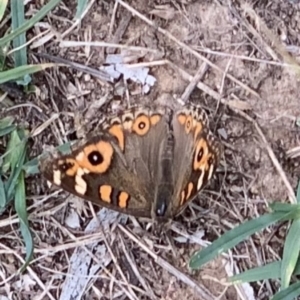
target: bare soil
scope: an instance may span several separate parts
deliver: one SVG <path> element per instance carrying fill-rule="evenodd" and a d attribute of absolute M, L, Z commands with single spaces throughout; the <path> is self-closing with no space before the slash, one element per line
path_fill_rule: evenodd
<path fill-rule="evenodd" d="M 161 239 L 151 232 L 144 221 L 128 219 L 125 224 L 126 229 L 135 233 L 140 243 L 147 244 L 148 253 L 114 223 L 105 234 L 116 261 L 109 256 L 106 271 L 101 269 L 82 290 L 82 296 L 68 299 L 205 299 L 198 289 L 208 290 L 213 299 L 268 299 L 279 289 L 278 281 L 266 281 L 243 286 L 229 286 L 225 279 L 230 275 L 280 258 L 286 227 L 277 225 L 257 234 L 231 251 L 228 256 L 220 256 L 198 271 L 189 271 L 188 262 L 193 253 L 222 234 L 246 220 L 256 217 L 266 212 L 268 204 L 276 201 L 289 202 L 289 187 L 282 181 L 282 174 L 286 175 L 289 185 L 295 190 L 300 178 L 299 157 L 289 158 L 287 152 L 300 144 L 300 89 L 299 70 L 290 66 L 298 64 L 299 56 L 300 4 L 289 0 L 255 1 L 247 5 L 242 1 L 156 1 L 134 0 L 127 3 L 129 7 L 138 11 L 140 15 L 131 16 L 132 11 L 120 4 L 114 12 L 115 1 L 94 1 L 80 25 L 71 29 L 76 11 L 75 1 L 65 1 L 43 20 L 49 27 L 53 36 L 46 42 L 36 43 L 29 55 L 31 62 L 47 62 L 36 53 L 46 53 L 88 66 L 99 70 L 109 53 L 122 53 L 119 47 L 61 47 L 59 41 L 81 41 L 113 43 L 126 46 L 126 57 L 134 56 L 130 63 L 145 63 L 157 81 L 148 94 L 142 95 L 140 84 L 123 80 L 110 84 L 85 72 L 67 67 L 48 69 L 34 76 L 35 94 L 14 99 L 13 115 L 18 116 L 17 121 L 32 131 L 54 116 L 54 121 L 32 140 L 30 157 L 38 156 L 48 145 L 56 146 L 81 135 L 83 129 L 91 130 L 103 114 L 137 103 L 170 102 L 181 97 L 189 83 L 188 75 L 193 77 L 201 66 L 205 68 L 201 81 L 207 89 L 194 89 L 189 100 L 202 105 L 208 110 L 212 130 L 218 135 L 224 146 L 222 160 L 214 180 L 182 215 L 175 220 L 168 239 Z M 80 240 L 92 241 L 82 233 L 92 217 L 92 207 L 82 201 L 67 201 L 69 194 L 53 192 L 48 198 L 49 190 L 43 178 L 36 176 L 27 179 L 28 198 L 30 219 L 36 249 L 30 270 L 21 275 L 13 276 L 21 265 L 25 250 L 13 208 L 1 217 L 3 246 L 0 255 L 2 279 L 1 295 L 18 299 L 59 299 L 69 270 L 71 256 Z M 281 172 L 276 169 L 259 132 L 250 118 L 258 125 L 280 164 Z M 148 252 L 153 252 L 160 259 L 177 268 L 178 273 L 172 275 L 166 266 L 159 265 Z M 78 227 L 72 229 L 66 223 L 66 218 L 75 213 L 78 217 Z M 28 33 L 28 40 L 46 30 L 40 23 Z M 39 9 L 44 1 L 35 1 L 27 6 L 28 11 Z M 155 50 L 142 53 L 134 50 L 133 45 Z M 183 280 L 184 275 L 188 276 L 199 289 Z M 145 17 L 156 26 L 149 25 L 141 17 Z M 192 237 L 201 233 L 196 242 Z M 130 253 L 130 263 L 124 253 Z M 199 55 L 211 62 L 205 63 Z"/>

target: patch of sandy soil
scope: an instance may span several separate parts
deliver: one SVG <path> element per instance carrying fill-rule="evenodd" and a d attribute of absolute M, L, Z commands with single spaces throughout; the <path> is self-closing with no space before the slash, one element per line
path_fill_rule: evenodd
<path fill-rule="evenodd" d="M 172 275 L 169 269 L 161 265 L 131 239 L 124 235 L 115 224 L 106 238 L 117 260 L 108 264 L 106 270 L 101 269 L 83 290 L 82 299 L 131 299 L 123 289 L 130 290 L 126 280 L 134 291 L 133 299 L 207 299 L 199 293 L 199 289 L 207 290 L 211 299 L 269 299 L 279 287 L 276 281 L 260 282 L 245 286 L 228 286 L 226 279 L 232 272 L 241 271 L 278 259 L 282 251 L 283 239 L 275 226 L 256 235 L 230 252 L 229 257 L 218 257 L 197 271 L 188 270 L 188 260 L 207 241 L 212 241 L 225 232 L 243 222 L 266 212 L 268 203 L 275 201 L 288 202 L 288 189 L 277 171 L 255 126 L 242 116 L 241 111 L 257 122 L 294 190 L 300 178 L 299 158 L 289 159 L 286 151 L 300 145 L 300 104 L 299 100 L 300 90 L 299 78 L 295 70 L 283 64 L 287 62 L 280 49 L 282 49 L 297 61 L 299 54 L 300 7 L 292 1 L 256 1 L 253 8 L 258 18 L 253 17 L 242 1 L 221 4 L 217 1 L 131 1 L 127 4 L 141 14 L 131 17 L 131 12 L 120 4 L 114 12 L 114 1 L 95 1 L 80 24 L 61 39 L 77 41 L 100 41 L 128 46 L 126 55 L 137 57 L 129 63 L 145 63 L 150 65 L 150 73 L 158 80 L 147 95 L 142 95 L 140 85 L 130 81 L 120 80 L 112 85 L 85 72 L 65 67 L 48 70 L 33 77 L 37 93 L 26 99 L 40 109 L 24 107 L 18 109 L 18 121 L 31 129 L 43 124 L 56 113 L 55 121 L 33 140 L 30 156 L 34 157 L 42 152 L 46 146 L 62 144 L 79 136 L 82 129 L 92 130 L 104 114 L 121 109 L 129 104 L 154 102 L 169 103 L 181 97 L 189 83 L 188 75 L 193 76 L 204 63 L 199 54 L 211 62 L 205 66 L 201 80 L 206 88 L 195 88 L 189 99 L 204 106 L 208 113 L 212 130 L 218 135 L 224 146 L 221 163 L 213 180 L 201 195 L 174 223 L 179 229 L 170 231 L 171 242 L 156 237 L 145 229 L 147 223 L 128 220 L 127 227 L 133 231 L 138 230 L 137 238 L 162 259 L 178 269 L 178 273 Z M 78 227 L 71 230 L 65 223 L 65 217 L 70 208 L 67 204 L 65 193 L 46 198 L 48 189 L 41 178 L 28 178 L 28 198 L 36 204 L 43 199 L 43 204 L 31 210 L 31 224 L 36 244 L 35 261 L 31 266 L 30 280 L 22 275 L 13 279 L 8 279 L 22 263 L 13 263 L 13 258 L 6 253 L 0 255 L 7 281 L 6 287 L 0 287 L 0 294 L 21 293 L 21 299 L 59 299 L 73 250 L 78 244 L 82 232 L 92 215 L 83 201 L 72 206 L 79 216 Z M 108 54 L 122 52 L 118 47 L 61 47 L 52 40 L 33 50 L 61 57 L 98 69 L 103 65 Z M 49 23 L 58 37 L 71 27 L 76 8 L 72 1 L 65 1 L 44 21 Z M 2 228 L 13 239 L 5 238 L 5 246 L 20 253 L 24 249 L 21 241 L 14 241 L 19 234 L 18 226 Z M 155 50 L 142 53 L 131 50 L 132 45 Z M 134 263 L 124 258 L 124 244 Z M 272 40 L 264 28 L 269 28 L 277 40 Z M 204 234 L 194 243 L 192 237 L 199 232 Z M 42 29 L 38 27 L 30 32 L 31 38 Z M 33 61 L 44 60 L 32 53 L 30 57 Z M 141 16 L 147 17 L 155 26 L 148 25 Z M 183 281 L 187 275 L 193 284 Z M 3 214 L 3 220 L 10 218 L 9 214 Z M 51 255 L 44 255 L 51 248 Z M 120 275 L 120 267 L 126 279 Z M 47 292 L 39 298 L 46 287 Z M 236 110 L 231 109 L 230 102 Z M 229 266 L 225 268 L 225 260 Z"/>

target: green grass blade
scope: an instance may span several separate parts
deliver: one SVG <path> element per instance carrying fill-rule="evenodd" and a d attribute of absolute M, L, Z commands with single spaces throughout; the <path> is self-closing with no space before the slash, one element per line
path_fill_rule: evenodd
<path fill-rule="evenodd" d="M 300 244 L 300 239 L 299 235 L 300 229 L 300 220 L 298 219 L 299 220 L 292 221 L 290 228 L 285 241 L 284 246 L 283 257 L 281 267 L 281 288 L 284 289 L 288 287 L 290 282 L 291 277 L 293 273 L 299 256 Z"/>
<path fill-rule="evenodd" d="M 14 118 L 12 117 L 6 117 L 0 120 L 0 137 L 2 137 L 12 132 L 16 127 L 17 126 L 13 125 Z"/>
<path fill-rule="evenodd" d="M 4 15 L 8 2 L 8 0 L 1 0 L 0 3 L 0 21 L 3 19 Z"/>
<path fill-rule="evenodd" d="M 51 63 L 44 63 L 46 64 L 28 65 L 22 66 L 12 69 L 5 71 L 0 72 L 0 84 L 10 81 L 16 81 L 18 78 L 26 76 L 26 75 L 35 73 L 46 69 L 50 67 L 57 66 L 57 64 Z"/>
<path fill-rule="evenodd" d="M 300 282 L 297 282 L 291 285 L 287 288 L 281 291 L 274 296 L 271 300 L 292 300 L 296 298 L 300 295 Z"/>
<path fill-rule="evenodd" d="M 77 3 L 76 14 L 75 18 L 77 19 L 81 19 L 81 17 L 88 4 L 88 1 L 86 0 L 78 0 Z"/>
<path fill-rule="evenodd" d="M 16 130 L 11 133 L 10 137 L 6 150 L 6 154 L 4 159 L 4 163 L 8 165 L 8 169 L 14 169 L 17 164 L 18 164 L 18 160 L 21 154 L 22 142 L 19 135 L 17 130 Z"/>
<path fill-rule="evenodd" d="M 7 201 L 6 196 L 6 194 L 3 181 L 0 175 L 0 209 L 3 209 L 6 205 Z"/>
<path fill-rule="evenodd" d="M 20 225 L 21 233 L 23 237 L 25 244 L 26 250 L 26 254 L 25 263 L 22 267 L 21 271 L 23 271 L 27 266 L 29 264 L 32 257 L 34 245 L 33 243 L 33 239 L 29 228 L 28 217 L 26 205 L 25 183 L 24 176 L 24 172 L 21 172 L 19 177 L 18 179 L 18 183 L 16 187 L 15 196 L 15 208 L 18 215 L 20 221 Z"/>
<path fill-rule="evenodd" d="M 276 222 L 285 219 L 287 219 L 294 215 L 293 211 L 289 213 L 273 213 L 264 215 L 256 219 L 248 221 L 229 231 L 224 234 L 209 246 L 193 255 L 190 260 L 189 265 L 191 269 L 197 269 L 214 258 L 219 254 L 233 247 L 251 235 Z"/>
<path fill-rule="evenodd" d="M 276 261 L 263 266 L 257 267 L 246 271 L 242 273 L 235 275 L 229 278 L 229 281 L 235 284 L 241 283 L 244 282 L 256 282 L 262 280 L 274 279 L 278 279 L 280 276 L 281 265 L 281 261 Z"/>
<path fill-rule="evenodd" d="M 272 203 L 268 206 L 275 212 L 288 212 L 292 210 L 293 209 L 299 209 L 300 207 L 300 205 L 298 204 L 283 203 L 277 202 L 273 202 L 275 203 Z"/>
<path fill-rule="evenodd" d="M 6 117 L 5 117 L 1 119 L 0 120 L 0 129 L 4 128 L 13 124 L 14 120 L 14 118 L 10 116 Z"/>
<path fill-rule="evenodd" d="M 25 32 L 31 28 L 39 21 L 44 17 L 55 7 L 56 7 L 61 0 L 51 0 L 36 13 L 32 18 L 27 21 L 24 22 L 22 26 L 17 29 L 9 34 L 5 35 L 4 37 L 0 39 L 0 47 L 2 47 L 7 43 L 14 39 L 15 38 L 19 35 Z"/>
<path fill-rule="evenodd" d="M 5 128 L 0 129 L 0 137 L 2 137 L 10 133 L 16 129 L 16 126 L 15 125 L 12 125 L 8 126 Z"/>
<path fill-rule="evenodd" d="M 3 52 L 7 51 L 8 48 L 4 46 L 3 45 L 1 49 L 0 47 L 0 71 L 2 71 L 4 69 L 6 60 L 6 53 Z"/>
<path fill-rule="evenodd" d="M 281 267 L 282 261 L 276 261 L 263 266 L 257 267 L 246 271 L 242 273 L 235 275 L 229 278 L 229 281 L 236 284 L 236 283 L 247 282 L 255 282 L 263 280 L 276 279 L 280 278 L 281 274 Z M 299 275 L 300 273 L 300 260 L 298 257 L 298 260 L 294 270 L 293 275 Z"/>
<path fill-rule="evenodd" d="M 7 202 L 11 201 L 14 197 L 15 189 L 18 183 L 18 179 L 22 170 L 23 165 L 25 161 L 26 155 L 26 143 L 27 139 L 25 137 L 21 140 L 20 136 L 24 134 L 16 130 L 11 133 L 11 138 L 10 138 L 6 152 L 9 154 L 5 156 L 4 166 L 12 171 L 9 178 L 4 184 L 6 192 Z"/>
<path fill-rule="evenodd" d="M 23 32 L 13 39 L 13 47 L 16 48 L 21 48 L 18 50 L 13 52 L 14 58 L 14 66 L 17 67 L 25 65 L 27 65 L 27 48 L 25 47 L 20 47 L 26 44 L 26 39 L 25 32 Z M 12 31 L 19 29 L 17 28 L 21 28 L 25 21 L 24 12 L 24 3 L 23 1 L 15 0 L 11 0 L 11 11 L 12 27 Z M 21 78 L 17 81 L 20 84 L 24 85 L 28 85 L 31 81 L 31 77 L 27 74 Z"/>
<path fill-rule="evenodd" d="M 22 170 L 23 165 L 25 161 L 25 159 L 26 153 L 24 148 L 22 146 L 23 151 L 20 156 L 19 159 L 18 163 L 15 169 L 14 168 L 7 182 L 5 182 L 5 186 L 7 201 L 9 202 L 13 199 L 15 192 L 16 185 L 18 184 L 18 178 Z"/>
<path fill-rule="evenodd" d="M 11 13 L 12 27 L 12 31 L 14 31 L 23 25 L 25 21 L 24 12 L 24 3 L 23 1 L 15 0 L 11 0 Z M 27 63 L 27 56 L 26 47 L 21 48 L 23 49 L 14 52 L 15 63 L 15 67 L 28 64 Z M 19 48 L 19 47 L 24 45 L 26 42 L 25 32 L 23 32 L 15 38 L 14 37 L 13 43 L 13 47 L 15 48 Z"/>

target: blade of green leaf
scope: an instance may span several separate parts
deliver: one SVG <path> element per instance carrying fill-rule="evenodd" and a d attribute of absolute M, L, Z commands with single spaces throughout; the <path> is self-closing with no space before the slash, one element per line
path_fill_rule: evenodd
<path fill-rule="evenodd" d="M 25 181 L 24 183 L 24 172 L 22 171 L 18 179 L 18 183 L 16 187 L 15 196 L 15 208 L 20 221 L 20 225 L 21 233 L 25 242 L 26 250 L 26 254 L 25 263 L 21 269 L 21 273 L 28 265 L 32 257 L 34 245 L 33 243 L 33 239 L 29 228 L 28 217 L 26 206 Z"/>
<path fill-rule="evenodd" d="M 2 20 L 8 3 L 8 0 L 1 0 L 0 3 L 0 21 Z"/>
<path fill-rule="evenodd" d="M 9 126 L 13 124 L 14 120 L 14 118 L 10 116 L 6 117 L 5 117 L 0 120 L 0 130 Z"/>
<path fill-rule="evenodd" d="M 76 13 L 75 18 L 77 19 L 81 19 L 83 13 L 87 6 L 88 2 L 87 0 L 78 0 L 77 3 Z"/>
<path fill-rule="evenodd" d="M 197 269 L 214 258 L 219 254 L 233 247 L 243 240 L 247 238 L 252 234 L 257 232 L 278 221 L 289 218 L 296 215 L 295 211 L 287 213 L 282 213 L 278 212 L 264 215 L 256 219 L 248 221 L 229 231 L 224 234 L 210 245 L 206 248 L 194 254 L 190 260 L 189 265 L 191 269 Z M 299 211 L 296 212 L 299 214 Z"/>
<path fill-rule="evenodd" d="M 11 0 L 11 9 L 12 31 L 14 31 L 18 28 L 22 26 L 25 21 L 24 12 L 24 3 L 23 1 L 15 0 Z M 27 54 L 26 47 L 21 48 L 23 49 L 14 52 L 14 59 L 15 67 L 21 66 L 27 64 Z M 13 39 L 13 46 L 14 48 L 18 48 L 24 45 L 26 42 L 25 32 L 23 32 Z"/>
<path fill-rule="evenodd" d="M 18 163 L 11 173 L 11 174 L 7 182 L 5 182 L 5 188 L 8 202 L 12 200 L 15 192 L 15 188 L 18 183 L 18 178 L 22 170 L 23 165 L 25 161 L 26 151 L 26 150 L 24 147 L 20 157 L 19 158 Z"/>
<path fill-rule="evenodd" d="M 3 181 L 0 175 L 0 209 L 4 208 L 5 207 L 7 202 L 6 195 L 6 194 Z"/>
<path fill-rule="evenodd" d="M 19 50 L 13 52 L 14 58 L 14 63 L 15 67 L 24 66 L 22 65 L 27 65 L 27 47 L 23 45 L 27 44 L 26 43 L 26 39 L 25 32 L 23 32 L 13 39 L 13 45 L 14 49 L 19 48 Z M 11 11 L 12 27 L 12 31 L 14 31 L 21 27 L 24 23 L 25 22 L 24 11 L 24 3 L 23 1 L 15 0 L 11 0 Z M 18 85 L 19 84 L 23 85 L 27 85 L 31 82 L 31 77 L 27 74 L 17 80 Z"/>
<path fill-rule="evenodd" d="M 231 282 L 235 284 L 246 282 L 257 282 L 261 280 L 276 279 L 278 279 L 280 276 L 281 265 L 281 261 L 275 261 L 264 266 L 260 266 L 246 271 L 242 273 L 229 277 L 229 282 Z"/>
<path fill-rule="evenodd" d="M 15 125 L 12 125 L 8 126 L 5 128 L 0 129 L 0 137 L 2 137 L 10 133 L 16 129 L 16 126 Z"/>
<path fill-rule="evenodd" d="M 291 285 L 287 288 L 281 291 L 274 296 L 271 300 L 291 300 L 295 299 L 296 297 L 300 295 L 300 282 L 297 282 Z"/>
<path fill-rule="evenodd" d="M 23 147 L 23 143 L 27 142 L 28 138 L 29 137 L 26 137 L 22 139 L 24 140 L 20 140 L 20 142 L 16 144 L 12 144 L 16 147 L 9 146 L 11 142 L 9 141 L 8 145 L 4 154 L 0 156 L 0 160 L 2 168 L 2 173 L 5 173 L 10 169 L 11 165 L 11 161 L 9 157 L 9 156 L 13 154 L 11 153 L 20 147 Z M 13 134 L 13 132 L 10 133 Z M 4 160 L 4 164 L 3 162 Z M 16 130 L 17 132 L 17 129 Z"/>
<path fill-rule="evenodd" d="M 15 81 L 19 78 L 24 76 L 28 74 L 32 74 L 46 69 L 47 68 L 53 67 L 58 65 L 59 64 L 49 63 L 44 63 L 46 64 L 28 65 L 22 66 L 12 69 L 5 71 L 0 72 L 0 84 L 3 83 L 14 80 Z"/>
<path fill-rule="evenodd" d="M 266 265 L 257 267 L 246 271 L 236 275 L 229 277 L 229 282 L 231 282 L 235 284 L 239 283 L 248 282 L 255 282 L 263 280 L 275 279 L 279 279 L 281 275 L 281 267 L 282 261 L 276 261 Z M 300 260 L 298 257 L 298 260 L 294 270 L 293 275 L 299 275 L 300 273 Z"/>
<path fill-rule="evenodd" d="M 26 138 L 20 139 L 21 135 L 23 138 L 24 132 L 15 130 L 11 133 L 11 137 L 6 150 L 10 155 L 5 156 L 5 160 L 4 165 L 8 166 L 11 171 L 9 179 L 4 183 L 5 188 L 6 192 L 7 201 L 11 201 L 13 199 L 14 195 L 15 188 L 18 183 L 18 179 L 25 161 L 26 153 L 26 144 L 27 140 Z"/>
<path fill-rule="evenodd" d="M 299 231 L 300 233 L 300 220 L 298 219 L 299 220 L 294 220 L 291 225 L 284 244 L 283 256 L 282 260 L 281 269 L 281 288 L 284 289 L 288 287 L 290 282 L 291 277 L 297 262 L 299 256 L 300 244 Z"/>
<path fill-rule="evenodd" d="M 235 284 L 239 283 L 248 282 L 257 282 L 263 280 L 275 279 L 279 279 L 281 275 L 281 265 L 282 261 L 276 261 L 263 266 L 257 267 L 246 271 L 236 275 L 229 277 L 229 282 L 231 282 Z M 294 270 L 293 275 L 300 275 L 300 260 L 298 256 L 298 260 Z"/>
<path fill-rule="evenodd" d="M 272 203 L 268 206 L 275 212 L 288 212 L 294 209 L 299 209 L 300 205 L 299 204 L 283 203 L 277 202 L 273 202 L 275 203 Z"/>
<path fill-rule="evenodd" d="M 9 168 L 14 169 L 16 165 L 18 162 L 18 158 L 19 158 L 22 151 L 22 142 L 18 134 L 18 132 L 17 130 L 13 130 L 15 131 L 11 132 L 7 147 L 4 156 L 4 164 L 8 164 L 8 170 Z"/>
<path fill-rule="evenodd" d="M 55 7 L 56 7 L 61 0 L 51 0 L 36 13 L 32 18 L 27 21 L 23 23 L 23 25 L 14 31 L 9 34 L 5 35 L 4 37 L 0 39 L 0 47 L 4 46 L 6 43 L 12 40 L 19 35 L 25 32 L 35 25 L 35 24 L 47 15 L 49 11 L 50 11 Z"/>

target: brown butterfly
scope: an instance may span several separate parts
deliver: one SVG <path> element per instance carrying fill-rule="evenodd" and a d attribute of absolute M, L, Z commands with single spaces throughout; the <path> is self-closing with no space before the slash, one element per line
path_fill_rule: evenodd
<path fill-rule="evenodd" d="M 118 115 L 108 117 L 95 134 L 82 143 L 76 145 L 70 155 L 51 156 L 40 160 L 40 170 L 47 180 L 67 191 L 79 197 L 101 206 L 138 217 L 148 217 L 156 220 L 169 219 L 179 214 L 192 199 L 198 194 L 213 175 L 219 162 L 221 146 L 209 129 L 207 115 L 202 108 L 189 103 L 177 109 L 173 109 L 163 106 L 149 107 L 143 106 L 135 107 L 125 111 Z"/>

